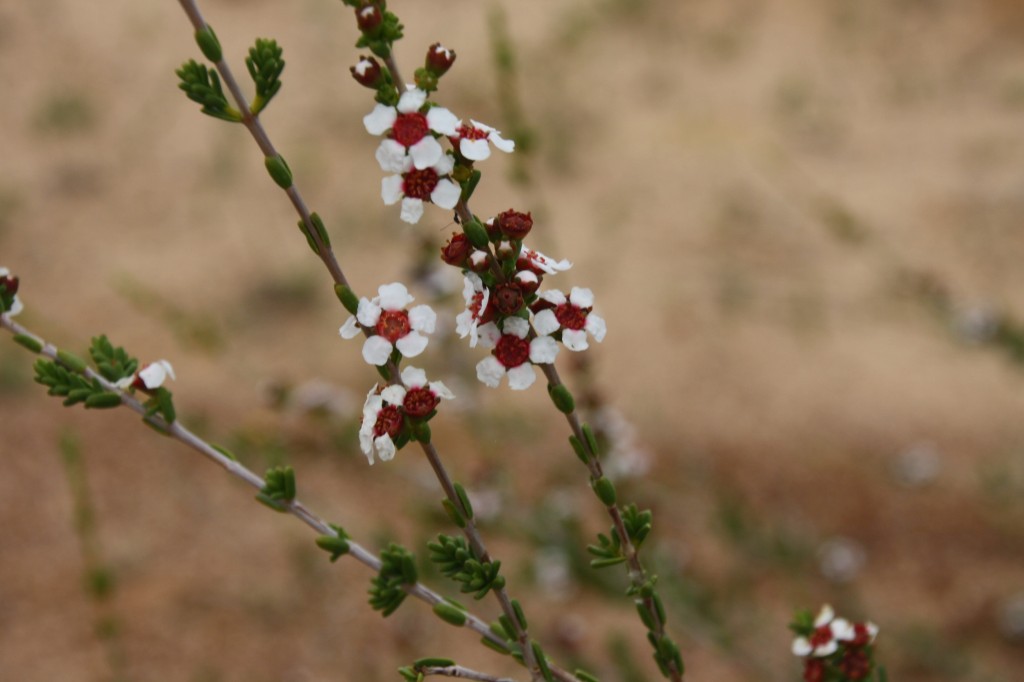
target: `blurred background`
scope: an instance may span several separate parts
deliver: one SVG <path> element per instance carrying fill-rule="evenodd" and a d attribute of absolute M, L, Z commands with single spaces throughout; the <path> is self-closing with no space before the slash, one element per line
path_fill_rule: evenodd
<path fill-rule="evenodd" d="M 391 2 L 408 29 L 397 54 L 408 78 L 436 40 L 459 53 L 437 99 L 461 117 L 482 120 L 518 138 L 519 153 L 489 160 L 473 206 L 484 216 L 512 207 L 534 211 L 533 246 L 577 265 L 546 285 L 592 287 L 610 333 L 581 366 L 563 351 L 559 366 L 606 433 L 620 496 L 655 510 L 655 530 L 646 547 L 692 680 L 797 680 L 801 672 L 785 626 L 794 610 L 831 602 L 842 615 L 880 624 L 879 654 L 895 680 L 1019 681 L 1024 664 L 1024 44 L 1024 5 L 1015 0 L 554 0 Z M 425 556 L 425 540 L 446 529 L 436 484 L 415 449 L 370 469 L 357 447 L 358 409 L 375 375 L 336 331 L 345 316 L 245 130 L 204 116 L 176 88 L 175 68 L 200 54 L 176 2 L 37 0 L 0 4 L 0 131 L 0 263 L 20 275 L 25 325 L 61 346 L 81 352 L 101 332 L 145 361 L 168 357 L 179 374 L 173 389 L 181 420 L 258 471 L 283 462 L 295 465 L 302 499 L 371 547 L 397 539 Z M 307 529 L 252 502 L 252 491 L 175 442 L 157 437 L 128 413 L 66 409 L 32 382 L 31 356 L 5 341 L 0 346 L 0 677 L 28 682 L 110 680 L 200 682 L 398 679 L 394 669 L 426 654 L 513 676 L 518 670 L 411 601 L 385 622 L 365 604 L 371 572 L 353 561 L 327 562 Z M 558 661 L 626 682 L 657 677 L 620 573 L 590 571 L 582 548 L 606 524 L 565 441 L 566 428 L 538 386 L 523 396 L 479 387 L 472 368 L 483 354 L 442 333 L 420 362 L 463 397 L 434 422 L 435 437 L 456 477 L 475 491 L 485 533 L 538 635 Z M 262 118 L 311 206 L 323 216 L 344 269 L 360 294 L 400 278 L 451 322 L 461 306 L 459 277 L 433 268 L 435 250 L 458 226 L 434 208 L 412 229 L 380 203 L 374 139 L 361 128 L 371 97 L 348 76 L 358 54 L 351 10 L 331 1 L 206 0 L 202 5 L 236 71 L 255 36 L 275 37 L 285 48 L 284 88 Z M 497 612 L 488 599 L 475 607 L 490 620 Z"/>

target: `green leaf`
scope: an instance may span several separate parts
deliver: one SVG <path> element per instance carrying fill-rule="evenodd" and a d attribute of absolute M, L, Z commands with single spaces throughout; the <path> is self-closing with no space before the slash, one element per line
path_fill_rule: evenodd
<path fill-rule="evenodd" d="M 257 38 L 253 47 L 250 48 L 245 63 L 256 89 L 256 95 L 250 107 L 251 114 L 257 115 L 262 111 L 281 88 L 280 76 L 285 65 L 282 55 L 282 49 L 274 39 Z"/>
<path fill-rule="evenodd" d="M 466 613 L 460 609 L 447 602 L 439 602 L 433 606 L 434 614 L 449 624 L 460 627 L 465 625 L 467 618 Z"/>
<path fill-rule="evenodd" d="M 596 495 L 602 503 L 608 507 L 613 507 L 616 503 L 616 491 L 613 483 L 605 477 L 592 481 L 592 487 Z"/>
<path fill-rule="evenodd" d="M 219 62 L 222 58 L 222 50 L 218 39 L 211 26 L 207 25 L 196 31 L 194 35 L 196 42 L 204 56 L 212 62 Z"/>
<path fill-rule="evenodd" d="M 110 392 L 107 391 L 99 393 L 94 393 L 85 399 L 85 408 L 106 409 L 118 407 L 122 404 L 121 397 L 117 392 Z"/>
<path fill-rule="evenodd" d="M 566 414 L 572 413 L 575 409 L 575 405 L 574 398 L 568 388 L 563 383 L 556 386 L 549 385 L 548 390 L 551 398 L 557 409 Z"/>
<path fill-rule="evenodd" d="M 453 666 L 456 664 L 454 660 L 445 658 L 433 657 L 428 657 L 424 658 L 421 658 L 413 662 L 413 668 L 434 667 L 446 667 Z"/>
<path fill-rule="evenodd" d="M 12 337 L 14 342 L 22 346 L 33 353 L 38 354 L 42 351 L 43 347 L 42 343 L 33 337 L 22 334 L 17 334 Z"/>
<path fill-rule="evenodd" d="M 339 300 L 350 314 L 357 315 L 358 309 L 359 299 L 349 286 L 342 284 L 336 284 L 334 288 L 336 295 Z"/>
<path fill-rule="evenodd" d="M 178 87 L 183 91 L 189 99 L 201 105 L 203 113 L 216 118 L 230 122 L 241 122 L 242 114 L 230 106 L 222 88 L 219 77 L 216 72 L 193 60 L 189 60 L 180 67 L 176 72 L 180 82 Z"/>
<path fill-rule="evenodd" d="M 101 335 L 92 339 L 89 351 L 90 356 L 102 376 L 110 382 L 115 382 L 133 375 L 137 371 L 139 364 L 138 360 L 127 353 L 123 347 L 114 347 L 105 335 Z"/>
<path fill-rule="evenodd" d="M 283 189 L 288 190 L 293 184 L 292 174 L 287 164 L 282 156 L 278 155 L 265 157 L 265 166 L 269 174 L 276 184 Z M 313 246 L 314 251 L 317 252 L 316 246 Z M 307 229 L 304 224 L 303 222 L 303 229 Z"/>

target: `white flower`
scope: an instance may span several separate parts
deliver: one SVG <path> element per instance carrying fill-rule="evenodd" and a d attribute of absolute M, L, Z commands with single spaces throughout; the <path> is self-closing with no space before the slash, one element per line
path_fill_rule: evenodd
<path fill-rule="evenodd" d="M 530 326 L 527 320 L 517 317 L 511 317 L 504 320 L 502 331 L 493 322 L 482 325 L 479 330 L 479 338 L 484 347 L 493 349 L 492 354 L 477 364 L 477 378 L 489 387 L 497 387 L 503 376 L 508 375 L 509 386 L 514 390 L 523 390 L 530 387 L 536 381 L 536 371 L 531 363 L 552 363 L 559 352 L 558 344 L 550 336 L 539 336 L 527 342 Z"/>
<path fill-rule="evenodd" d="M 23 305 L 17 294 L 14 294 L 11 303 L 11 307 L 7 310 L 0 309 L 4 314 L 12 317 L 20 313 L 23 309 Z M 11 273 L 6 267 L 0 267 L 0 281 L 6 280 L 9 285 L 13 285 L 15 289 L 17 284 L 17 278 L 10 277 Z"/>
<path fill-rule="evenodd" d="M 411 366 L 402 369 L 401 378 L 404 385 L 396 384 L 390 385 L 383 390 L 381 394 L 385 401 L 394 405 L 402 405 L 406 413 L 412 417 L 426 417 L 437 405 L 441 399 L 452 400 L 455 396 L 442 381 L 428 382 L 425 371 Z"/>
<path fill-rule="evenodd" d="M 500 150 L 509 153 L 513 151 L 515 147 L 514 141 L 504 139 L 496 129 L 471 119 L 471 124 L 459 126 L 457 132 L 453 137 L 453 141 L 458 143 L 459 152 L 467 159 L 474 161 L 481 161 L 489 158 L 491 151 L 488 142 Z"/>
<path fill-rule="evenodd" d="M 391 461 L 397 450 L 394 440 L 402 430 L 404 423 L 400 402 L 397 406 L 390 402 L 378 391 L 378 387 L 374 386 L 369 393 L 363 408 L 363 413 L 359 433 L 360 448 L 366 456 L 370 465 L 374 464 L 375 453 L 383 461 Z"/>
<path fill-rule="evenodd" d="M 590 289 L 573 287 L 568 298 L 561 291 L 551 290 L 540 293 L 540 298 L 555 306 L 542 310 L 535 315 L 534 323 L 537 334 L 548 335 L 562 329 L 562 342 L 570 351 L 583 351 L 589 347 L 587 337 L 588 333 L 598 342 L 602 341 L 606 334 L 606 324 L 603 318 L 591 312 L 594 300 L 593 294 Z"/>
<path fill-rule="evenodd" d="M 158 389 L 169 378 L 175 381 L 176 377 L 171 362 L 162 359 L 149 364 L 132 376 L 122 378 L 116 382 L 115 386 L 123 390 L 133 386 L 150 390 Z"/>
<path fill-rule="evenodd" d="M 373 329 L 376 333 L 365 340 L 362 350 L 362 356 L 367 363 L 378 366 L 386 364 L 395 347 L 405 357 L 414 357 L 422 353 L 428 342 L 426 335 L 434 332 L 437 315 L 428 305 L 420 305 L 406 311 L 405 307 L 414 299 L 401 282 L 379 286 L 379 295 L 371 300 L 360 298 L 356 315 L 349 318 L 338 331 L 345 340 L 359 335 L 359 325 Z"/>
<path fill-rule="evenodd" d="M 478 327 L 488 308 L 490 293 L 489 289 L 484 285 L 480 277 L 471 271 L 465 274 L 463 293 L 467 309 L 456 316 L 456 330 L 461 339 L 470 336 L 470 347 L 476 347 L 478 340 Z"/>
<path fill-rule="evenodd" d="M 572 263 L 565 259 L 557 261 L 537 251 L 535 251 L 523 246 L 522 250 L 519 255 L 519 266 L 528 268 L 532 270 L 537 274 L 546 274 L 551 275 L 559 272 L 568 270 L 572 267 Z"/>
<path fill-rule="evenodd" d="M 814 631 L 810 637 L 799 636 L 794 639 L 792 646 L 792 651 L 796 656 L 805 657 L 824 657 L 829 656 L 837 651 L 839 641 L 852 641 L 856 636 L 854 627 L 849 621 L 841 618 L 837 619 L 831 606 L 826 604 L 821 609 L 814 622 Z"/>
<path fill-rule="evenodd" d="M 376 157 L 383 170 L 393 172 L 402 172 L 402 166 L 407 158 L 411 160 L 415 168 L 422 169 L 435 165 L 444 153 L 434 134 L 450 136 L 455 134 L 462 122 L 453 114 L 443 107 L 430 107 L 424 115 L 421 111 L 426 103 L 427 93 L 411 86 L 400 98 L 397 106 L 377 104 L 372 112 L 363 118 L 367 131 L 374 135 L 388 135 L 378 148 Z"/>
<path fill-rule="evenodd" d="M 461 187 L 446 176 L 451 172 L 454 166 L 454 159 L 449 155 L 443 153 L 437 162 L 426 168 L 414 168 L 412 159 L 406 156 L 396 174 L 383 178 L 381 184 L 381 195 L 385 205 L 392 205 L 402 200 L 401 220 L 413 224 L 417 223 L 423 214 L 423 205 L 426 200 L 446 209 L 453 209 L 461 197 Z"/>

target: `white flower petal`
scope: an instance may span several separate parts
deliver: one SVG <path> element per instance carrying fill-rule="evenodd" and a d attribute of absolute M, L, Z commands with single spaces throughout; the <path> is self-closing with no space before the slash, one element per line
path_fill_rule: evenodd
<path fill-rule="evenodd" d="M 410 388 L 416 388 L 421 387 L 427 384 L 426 372 L 422 369 L 411 366 L 406 366 L 401 373 L 401 378 L 404 384 Z"/>
<path fill-rule="evenodd" d="M 431 129 L 436 132 L 448 136 L 453 136 L 457 134 L 457 129 L 461 125 L 461 121 L 447 108 L 435 106 L 430 109 L 426 115 L 428 124 Z"/>
<path fill-rule="evenodd" d="M 465 309 L 456 316 L 456 331 L 460 338 L 464 338 L 471 333 L 476 325 L 476 321 L 471 310 Z M 471 342 L 471 347 L 475 347 L 476 343 L 475 337 Z"/>
<path fill-rule="evenodd" d="M 382 285 L 378 288 L 378 293 L 377 302 L 382 310 L 395 311 L 402 310 L 411 302 L 416 299 L 410 295 L 406 286 L 399 282 Z"/>
<path fill-rule="evenodd" d="M 575 330 L 567 329 L 562 331 L 562 343 L 571 351 L 578 352 L 586 350 L 589 346 L 587 338 L 587 333 L 583 330 Z"/>
<path fill-rule="evenodd" d="M 502 377 L 506 374 L 505 368 L 493 355 L 489 355 L 478 363 L 476 367 L 477 378 L 486 385 L 493 388 L 498 386 Z"/>
<path fill-rule="evenodd" d="M 175 376 L 171 364 L 165 360 L 159 360 L 150 364 L 138 372 L 138 376 L 143 382 L 147 389 L 155 389 L 160 387 L 168 377 L 175 380 Z"/>
<path fill-rule="evenodd" d="M 523 318 L 515 317 L 509 317 L 504 320 L 502 329 L 505 334 L 510 334 L 518 338 L 523 339 L 529 334 L 529 322 Z"/>
<path fill-rule="evenodd" d="M 397 452 L 393 440 L 389 434 L 384 434 L 374 440 L 374 445 L 377 451 L 378 456 L 382 462 L 386 462 L 392 460 Z"/>
<path fill-rule="evenodd" d="M 471 126 L 476 129 L 477 129 L 486 133 L 490 133 L 495 131 L 496 129 L 488 125 L 470 118 Z"/>
<path fill-rule="evenodd" d="M 602 342 L 606 335 L 607 328 L 605 320 L 601 317 L 593 313 L 588 313 L 585 325 L 585 330 L 590 333 L 597 342 Z"/>
<path fill-rule="evenodd" d="M 426 333 L 434 333 L 436 326 L 437 315 L 430 306 L 424 304 L 416 306 L 409 310 L 409 321 L 412 329 Z"/>
<path fill-rule="evenodd" d="M 813 650 L 813 648 L 808 638 L 802 636 L 794 639 L 792 645 L 792 651 L 794 655 L 801 657 L 805 657 L 811 654 Z"/>
<path fill-rule="evenodd" d="M 547 274 L 556 274 L 557 272 L 566 271 L 572 267 L 572 263 L 566 259 L 560 261 L 556 261 L 549 257 L 539 252 L 524 247 L 523 254 L 530 262 Z"/>
<path fill-rule="evenodd" d="M 440 179 L 431 195 L 431 201 L 438 206 L 445 209 L 451 209 L 455 207 L 461 197 L 461 187 L 457 184 L 447 179 Z"/>
<path fill-rule="evenodd" d="M 527 285 L 536 285 L 539 281 L 539 277 L 532 270 L 523 270 L 516 273 L 515 278 L 520 283 Z"/>
<path fill-rule="evenodd" d="M 444 154 L 433 167 L 436 173 L 440 176 L 448 175 L 454 168 L 455 161 L 453 156 L 446 154 Z"/>
<path fill-rule="evenodd" d="M 835 616 L 833 608 L 828 604 L 823 605 L 814 622 L 815 629 L 829 623 L 833 620 Z"/>
<path fill-rule="evenodd" d="M 355 316 L 350 316 L 346 321 L 339 329 L 340 336 L 344 339 L 352 339 L 360 333 L 360 329 L 358 325 L 358 322 Z"/>
<path fill-rule="evenodd" d="M 533 366 L 529 363 L 525 363 L 508 371 L 508 375 L 509 387 L 514 390 L 524 390 L 529 388 L 536 380 L 536 372 Z"/>
<path fill-rule="evenodd" d="M 409 156 L 412 158 L 415 168 L 422 170 L 433 166 L 439 162 L 444 154 L 443 150 L 439 142 L 434 137 L 427 135 L 409 148 Z"/>
<path fill-rule="evenodd" d="M 568 299 L 566 297 L 564 293 L 558 290 L 547 290 L 540 293 L 538 297 L 556 305 L 561 305 L 566 303 Z"/>
<path fill-rule="evenodd" d="M 386 364 L 390 356 L 393 349 L 391 342 L 381 336 L 377 335 L 366 338 L 362 350 L 362 356 L 366 362 L 372 365 L 378 366 Z"/>
<path fill-rule="evenodd" d="M 401 175 L 392 175 L 381 179 L 381 196 L 385 205 L 389 206 L 395 204 L 404 197 L 403 184 L 404 186 L 404 180 Z"/>
<path fill-rule="evenodd" d="M 409 87 L 401 96 L 397 106 L 398 112 L 405 113 L 410 113 L 418 111 L 425 104 L 428 94 L 424 91 L 414 87 Z"/>
<path fill-rule="evenodd" d="M 488 136 L 489 141 L 498 149 L 506 153 L 510 153 L 514 151 L 515 147 L 515 141 L 503 138 L 499 132 L 495 131 Z"/>
<path fill-rule="evenodd" d="M 398 340 L 395 344 L 404 357 L 410 358 L 415 357 L 422 353 L 428 345 L 428 338 L 420 334 L 416 331 L 413 331 Z"/>
<path fill-rule="evenodd" d="M 356 317 L 361 324 L 367 327 L 372 327 L 376 325 L 379 320 L 381 313 L 381 308 L 377 303 L 363 297 L 358 304 Z"/>
<path fill-rule="evenodd" d="M 125 390 L 129 388 L 136 378 L 134 374 L 133 375 L 119 379 L 114 384 L 118 389 Z"/>
<path fill-rule="evenodd" d="M 530 343 L 530 360 L 537 364 L 553 363 L 558 354 L 559 350 L 557 342 L 551 336 L 543 336 L 533 339 Z"/>
<path fill-rule="evenodd" d="M 373 135 L 381 135 L 392 127 L 397 118 L 397 112 L 394 107 L 389 106 L 378 103 L 370 114 L 364 116 L 363 120 L 366 130 Z"/>
<path fill-rule="evenodd" d="M 429 389 L 437 396 L 442 399 L 451 400 L 455 398 L 454 394 L 442 381 L 435 381 L 429 383 Z"/>
<path fill-rule="evenodd" d="M 879 631 L 879 627 L 874 623 L 870 621 L 865 623 L 865 626 L 869 635 L 869 643 L 873 643 Z"/>
<path fill-rule="evenodd" d="M 464 138 L 459 141 L 459 152 L 466 158 L 473 161 L 480 161 L 485 160 L 490 157 L 491 151 L 487 139 L 474 140 Z"/>
<path fill-rule="evenodd" d="M 541 335 L 549 335 L 558 330 L 561 326 L 556 317 L 553 310 L 549 309 L 544 309 L 537 313 L 534 318 L 534 327 L 537 333 Z"/>
<path fill-rule="evenodd" d="M 502 335 L 502 333 L 493 321 L 477 327 L 477 335 L 482 346 L 486 349 L 493 349 Z"/>
<path fill-rule="evenodd" d="M 404 146 L 392 139 L 384 139 L 380 144 L 375 152 L 375 156 L 382 170 L 393 173 L 399 173 L 403 172 L 406 158 L 406 150 Z"/>
<path fill-rule="evenodd" d="M 817 657 L 826 657 L 831 655 L 838 650 L 838 643 L 834 640 L 830 640 L 829 642 L 820 645 L 814 648 L 813 655 Z"/>
<path fill-rule="evenodd" d="M 856 633 L 853 625 L 847 620 L 843 618 L 839 618 L 832 621 L 829 625 L 833 638 L 840 641 L 850 641 L 856 638 Z"/>
<path fill-rule="evenodd" d="M 392 405 L 400 405 L 402 404 L 407 391 L 405 387 L 397 384 L 392 384 L 383 389 L 381 396 L 386 402 Z"/>
<path fill-rule="evenodd" d="M 5 314 L 12 317 L 19 314 L 23 309 L 23 305 L 18 295 L 15 295 L 12 301 L 10 310 L 6 311 Z"/>
<path fill-rule="evenodd" d="M 420 219 L 424 211 L 422 200 L 413 198 L 403 198 L 400 217 L 402 221 L 412 224 L 416 224 Z"/>
<path fill-rule="evenodd" d="M 572 287 L 569 299 L 572 304 L 581 308 L 591 308 L 594 304 L 594 296 L 592 291 L 588 288 Z"/>
<path fill-rule="evenodd" d="M 0 267 L 0 278 L 7 277 L 11 274 L 9 269 L 5 267 Z"/>

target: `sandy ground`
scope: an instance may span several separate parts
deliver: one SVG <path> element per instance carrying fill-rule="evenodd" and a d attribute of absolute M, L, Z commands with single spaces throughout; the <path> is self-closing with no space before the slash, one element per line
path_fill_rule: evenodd
<path fill-rule="evenodd" d="M 505 89 L 518 94 L 534 145 L 519 158 L 490 160 L 474 206 L 484 214 L 514 206 L 535 211 L 537 246 L 577 263 L 557 286 L 590 286 L 611 329 L 586 376 L 564 364 L 571 383 L 589 382 L 635 429 L 634 445 L 619 454 L 623 494 L 657 511 L 650 549 L 692 680 L 793 680 L 799 677 L 785 625 L 792 610 L 830 601 L 851 617 L 875 619 L 892 679 L 1012 682 L 1024 665 L 1024 377 L 1010 333 L 1024 313 L 1024 12 L 1018 2 L 935 0 L 592 0 L 518 0 L 503 5 L 519 71 Z M 174 68 L 199 54 L 175 2 L 35 0 L 0 5 L 0 131 L 0 263 L 21 275 L 25 325 L 78 352 L 101 331 L 144 359 L 172 358 L 179 375 L 174 392 L 182 419 L 256 468 L 291 462 L 304 500 L 371 546 L 397 539 L 424 553 L 424 539 L 444 529 L 430 472 L 409 449 L 388 465 L 368 468 L 355 443 L 355 410 L 374 376 L 335 332 L 344 317 L 245 131 L 205 117 L 175 89 Z M 159 439 L 128 414 L 66 410 L 32 383 L 29 355 L 6 341 L 0 348 L 0 527 L 0 679 L 30 682 L 107 680 L 215 682 L 397 679 L 395 667 L 432 654 L 505 675 L 517 670 L 412 602 L 382 624 L 364 603 L 370 572 L 350 560 L 329 565 L 304 527 L 251 503 L 251 492 L 174 442 Z M 641 631 L 616 575 L 595 582 L 579 549 L 604 524 L 542 390 L 519 396 L 474 387 L 473 355 L 451 340 L 437 343 L 425 361 L 467 396 L 464 408 L 441 416 L 434 430 L 455 474 L 502 512 L 483 527 L 539 635 L 559 661 L 582 664 L 607 680 L 654 679 Z M 357 55 L 350 12 L 335 1 L 210 0 L 203 5 L 236 69 L 254 36 L 275 36 L 286 49 L 285 88 L 263 117 L 310 204 L 324 217 L 346 273 L 363 294 L 410 272 L 417 238 L 438 244 L 455 228 L 448 214 L 432 209 L 413 231 L 379 202 L 373 140 L 359 125 L 370 99 L 347 75 Z M 438 98 L 460 115 L 510 127 L 491 53 L 496 2 L 393 2 L 408 31 L 397 56 L 410 74 L 427 44 L 440 40 L 460 55 Z M 82 585 L 83 563 L 58 442 L 70 434 L 85 460 L 103 555 L 118 585 L 99 616 Z M 327 417 L 305 414 L 294 389 L 325 381 L 338 407 Z M 96 635 L 96 619 L 112 617 L 120 627 L 113 639 Z M 650 469 L 647 481 L 631 477 L 630 452 Z"/>

